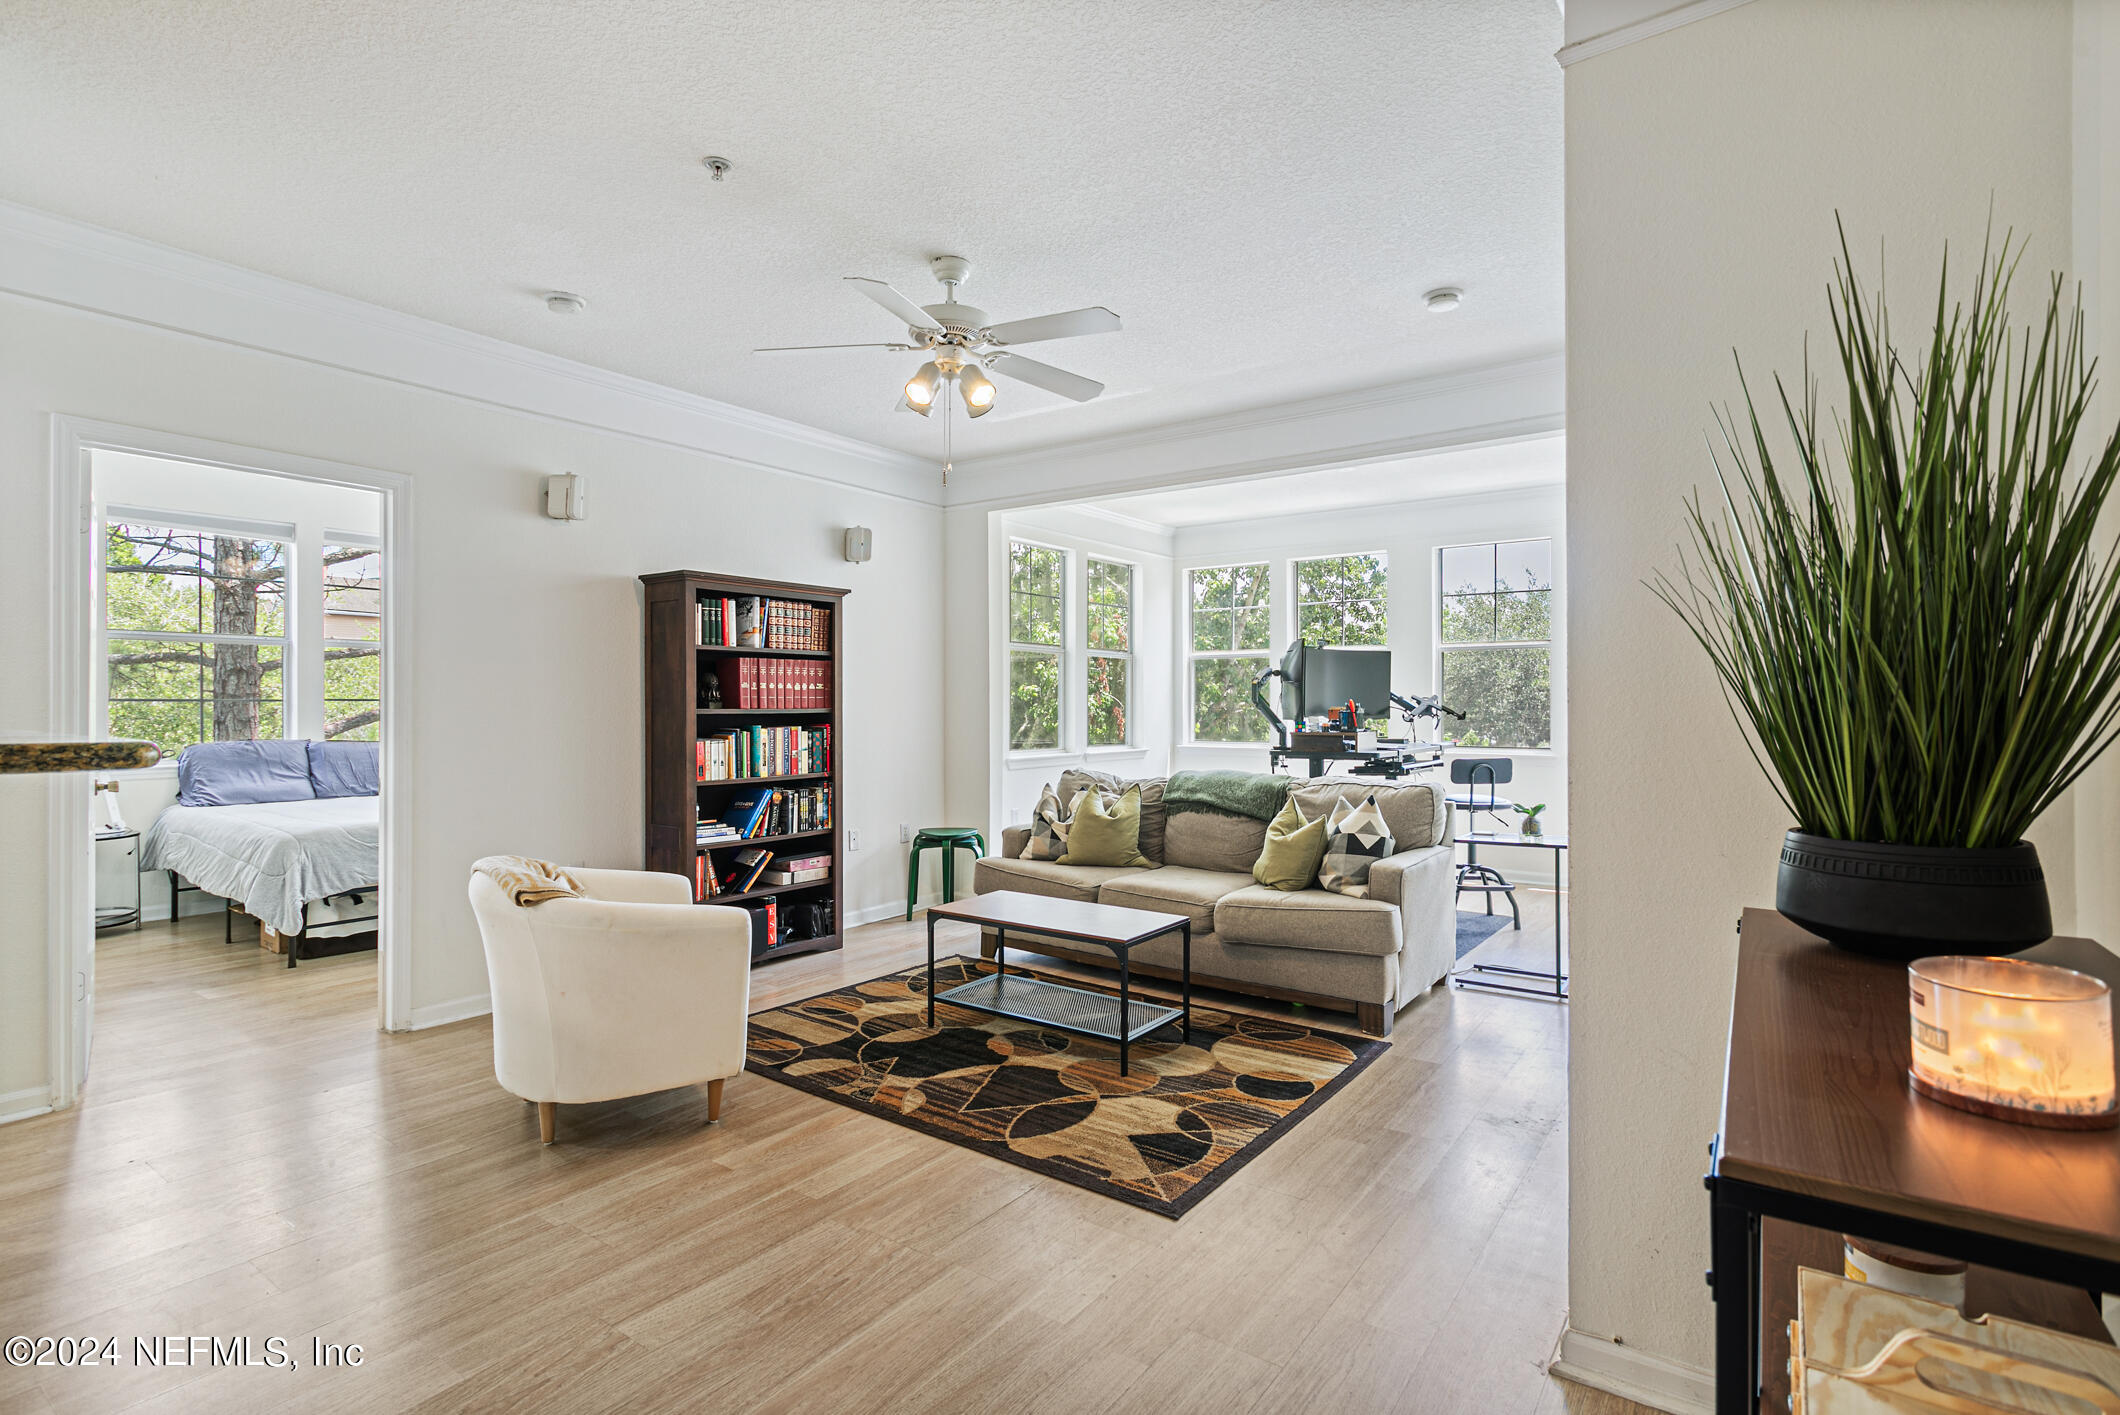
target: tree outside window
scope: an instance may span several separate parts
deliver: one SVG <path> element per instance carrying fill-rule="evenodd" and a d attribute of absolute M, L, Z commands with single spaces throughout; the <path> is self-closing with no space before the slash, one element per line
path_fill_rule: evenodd
<path fill-rule="evenodd" d="M 1065 615 L 1066 551 L 1013 540 L 1010 544 L 1009 614 L 1009 747 L 1015 751 L 1056 749 L 1060 746 L 1061 668 Z"/>
<path fill-rule="evenodd" d="M 1553 578 L 1549 538 L 1442 548 L 1439 554 L 1439 684 L 1444 703 L 1467 714 L 1465 721 L 1443 719 L 1443 740 L 1462 747 L 1543 748 L 1551 746 L 1550 646 Z"/>
<path fill-rule="evenodd" d="M 285 607 L 286 544 L 281 541 L 128 522 L 106 525 L 104 593 L 106 699 L 109 730 L 114 736 L 155 741 L 168 756 L 198 742 L 250 740 L 284 735 L 284 664 L 289 645 Z"/>
<path fill-rule="evenodd" d="M 323 547 L 323 641 L 324 738 L 346 740 L 381 740 L 381 658 L 382 578 L 380 550 L 372 546 L 328 544 Z"/>
<path fill-rule="evenodd" d="M 1197 568 L 1188 572 L 1189 652 L 1192 688 L 1192 740 L 1203 742 L 1261 743 L 1267 740 L 1267 722 L 1251 702 L 1250 685 L 1254 675 L 1267 666 L 1271 635 L 1269 573 L 1265 563 L 1239 566 Z"/>
<path fill-rule="evenodd" d="M 1093 558 L 1086 561 L 1087 695 L 1087 741 L 1091 748 L 1128 745 L 1132 638 L 1131 606 L 1135 568 L 1130 564 Z"/>
<path fill-rule="evenodd" d="M 1355 554 L 1296 561 L 1294 565 L 1298 636 L 1307 645 L 1385 646 L 1387 642 L 1388 568 L 1385 554 Z"/>

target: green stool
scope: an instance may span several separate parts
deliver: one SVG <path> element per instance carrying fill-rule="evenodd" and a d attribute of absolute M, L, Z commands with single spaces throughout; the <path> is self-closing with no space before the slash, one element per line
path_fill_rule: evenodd
<path fill-rule="evenodd" d="M 914 834 L 909 858 L 907 920 L 912 919 L 918 892 L 921 852 L 926 849 L 942 850 L 941 877 L 944 902 L 952 902 L 954 898 L 954 857 L 958 850 L 972 850 L 976 859 L 984 856 L 986 848 L 982 833 L 973 828 L 924 828 Z"/>

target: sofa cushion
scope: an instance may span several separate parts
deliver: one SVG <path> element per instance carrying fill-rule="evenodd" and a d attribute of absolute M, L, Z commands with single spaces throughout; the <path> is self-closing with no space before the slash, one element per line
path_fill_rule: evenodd
<path fill-rule="evenodd" d="M 1049 784 L 1044 789 L 1033 812 L 1030 835 L 1018 857 L 1030 861 L 1053 862 L 1065 857 L 1071 821 L 1086 792 L 1057 797 L 1054 790 Z"/>
<path fill-rule="evenodd" d="M 1438 784 L 1422 783 L 1391 785 L 1345 779 L 1300 782 L 1292 792 L 1307 818 L 1327 812 L 1342 800 L 1354 807 L 1373 794 L 1398 851 L 1425 848 L 1441 842 L 1445 837 L 1448 819 L 1444 788 Z"/>
<path fill-rule="evenodd" d="M 1328 823 L 1327 818 L 1306 819 L 1297 805 L 1291 799 L 1269 825 L 1263 847 L 1251 873 L 1259 884 L 1287 892 L 1305 889 L 1316 882 L 1319 864 L 1325 852 Z"/>
<path fill-rule="evenodd" d="M 1190 811 L 1167 817 L 1164 856 L 1166 865 L 1209 871 L 1241 873 L 1248 879 L 1265 841 L 1267 822 L 1246 817 L 1203 811 Z"/>
<path fill-rule="evenodd" d="M 1139 848 L 1140 787 L 1131 785 L 1117 797 L 1096 790 L 1082 793 L 1069 830 L 1067 853 L 1057 862 L 1072 865 L 1151 867 L 1155 864 Z"/>
<path fill-rule="evenodd" d="M 1155 871 L 1118 867 L 1066 866 L 1056 862 L 989 857 L 977 861 L 974 878 L 974 891 L 980 894 L 1010 891 L 1097 903 L 1101 886 L 1127 876 L 1155 873 Z"/>
<path fill-rule="evenodd" d="M 1152 871 L 1133 871 L 1102 885 L 1096 900 L 1109 905 L 1185 915 L 1191 919 L 1196 934 L 1213 930 L 1217 902 L 1234 891 L 1254 886 L 1249 872 L 1217 871 L 1169 865 Z"/>
<path fill-rule="evenodd" d="M 1395 842 L 1372 794 L 1359 806 L 1351 806 L 1344 799 L 1334 806 L 1328 822 L 1326 849 L 1318 875 L 1318 885 L 1330 891 L 1363 898 L 1369 893 L 1367 883 L 1373 863 L 1394 854 Z"/>
<path fill-rule="evenodd" d="M 1141 807 L 1139 845 L 1142 855 L 1157 864 L 1165 863 L 1165 839 L 1166 819 L 1164 801 L 1164 778 L 1123 779 L 1111 774 L 1079 768 L 1071 768 L 1061 774 L 1058 791 L 1062 799 L 1072 800 L 1074 792 L 1090 787 L 1103 794 L 1117 796 L 1133 785 L 1141 787 Z"/>
<path fill-rule="evenodd" d="M 1225 896 L 1214 909 L 1214 933 L 1225 942 L 1384 956 L 1399 952 L 1401 935 L 1399 909 L 1379 900 L 1352 897 L 1315 888 L 1286 893 L 1263 885 L 1253 885 Z"/>

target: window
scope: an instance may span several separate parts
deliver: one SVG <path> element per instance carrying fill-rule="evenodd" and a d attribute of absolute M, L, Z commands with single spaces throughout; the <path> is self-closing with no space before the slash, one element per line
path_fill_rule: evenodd
<path fill-rule="evenodd" d="M 1466 714 L 1465 720 L 1443 719 L 1443 740 L 1460 746 L 1542 748 L 1551 746 L 1550 652 L 1552 576 L 1550 539 L 1537 539 L 1442 548 L 1439 553 L 1439 688 L 1445 704 Z"/>
<path fill-rule="evenodd" d="M 155 741 L 169 756 L 196 742 L 280 737 L 285 727 L 283 668 L 288 648 L 285 596 L 286 544 L 281 541 L 116 520 L 105 527 L 104 610 L 107 715 L 112 735 Z"/>
<path fill-rule="evenodd" d="M 1192 689 L 1192 739 L 1201 742 L 1259 743 L 1267 740 L 1267 722 L 1250 701 L 1250 685 L 1254 676 L 1267 666 L 1271 629 L 1268 567 L 1264 564 L 1194 569 L 1188 572 L 1189 642 Z"/>
<path fill-rule="evenodd" d="M 1014 541 L 1010 542 L 1009 617 L 1009 746 L 1012 751 L 1049 750 L 1060 747 L 1061 675 L 1067 554 L 1062 550 Z"/>
<path fill-rule="evenodd" d="M 382 590 L 381 551 L 372 545 L 327 544 L 322 547 L 323 659 L 322 671 L 324 706 L 322 736 L 327 739 L 376 741 L 381 737 L 381 600 Z"/>
<path fill-rule="evenodd" d="M 1358 554 L 1296 561 L 1294 571 L 1297 606 L 1297 637 L 1311 645 L 1385 646 L 1388 592 L 1387 563 L 1384 554 Z"/>
<path fill-rule="evenodd" d="M 1086 561 L 1087 691 L 1087 744 L 1091 747 L 1128 746 L 1132 635 L 1133 565 L 1091 557 Z"/>

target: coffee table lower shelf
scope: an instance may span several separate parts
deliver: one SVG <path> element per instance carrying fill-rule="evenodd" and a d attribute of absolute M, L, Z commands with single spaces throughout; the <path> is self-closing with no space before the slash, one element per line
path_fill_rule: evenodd
<path fill-rule="evenodd" d="M 1124 1012 L 1118 997 L 1032 978 L 998 972 L 938 993 L 937 1000 L 1016 1020 L 1036 1022 L 1054 1029 L 1114 1042 L 1133 1042 L 1169 1023 L 1182 1021 L 1183 1009 L 1130 998 Z"/>

